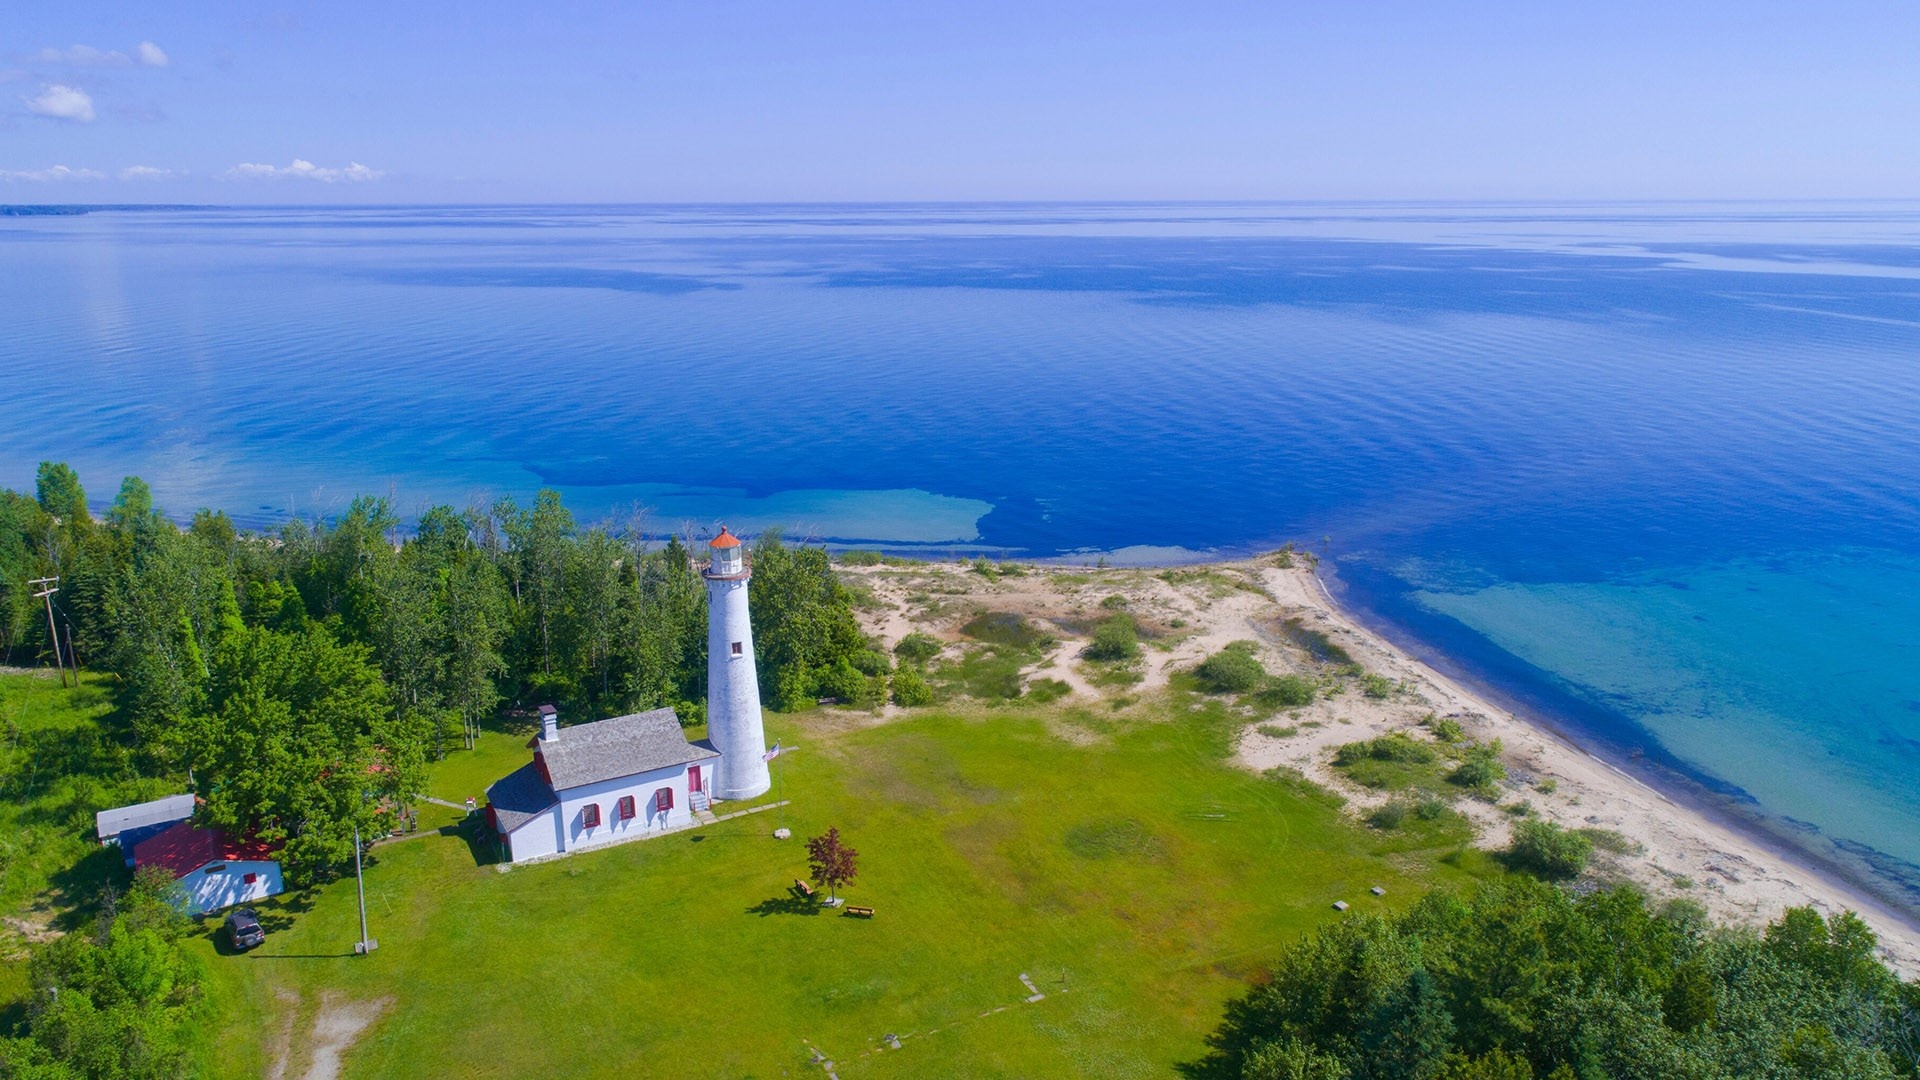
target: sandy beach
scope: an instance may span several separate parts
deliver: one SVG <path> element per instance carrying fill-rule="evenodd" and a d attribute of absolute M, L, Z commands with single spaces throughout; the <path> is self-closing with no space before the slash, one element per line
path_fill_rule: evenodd
<path fill-rule="evenodd" d="M 1251 641 L 1268 672 L 1310 671 L 1313 661 L 1280 629 L 1287 620 L 1328 635 L 1367 670 L 1399 682 L 1399 691 L 1385 700 L 1345 691 L 1275 718 L 1249 715 L 1237 749 L 1237 762 L 1252 771 L 1288 766 L 1348 797 L 1349 811 L 1362 816 L 1390 796 L 1352 784 L 1330 764 L 1337 746 L 1397 730 L 1417 731 L 1428 714 L 1455 719 L 1475 741 L 1500 741 L 1509 773 L 1498 803 L 1463 797 L 1454 805 L 1476 825 L 1478 846 L 1505 846 L 1514 816 L 1502 808 L 1525 800 L 1537 816 L 1574 828 L 1608 829 L 1630 839 L 1638 850 L 1595 853 L 1594 876 L 1633 881 L 1655 898 L 1684 897 L 1698 902 L 1722 922 L 1759 926 L 1795 906 L 1859 913 L 1880 937 L 1883 957 L 1906 977 L 1920 976 L 1920 930 L 1851 885 L 1649 786 L 1529 718 L 1506 711 L 1371 631 L 1341 609 L 1304 558 L 1289 566 L 1263 558 L 1164 569 L 1031 566 L 1019 575 L 985 575 L 955 563 L 851 568 L 847 577 L 872 592 L 862 616 L 869 632 L 892 644 L 915 629 L 957 642 L 959 625 L 981 611 L 1013 611 L 1044 623 L 1061 641 L 1027 676 L 1067 683 L 1072 698 L 1114 698 L 1121 693 L 1092 679 L 1096 672 L 1079 659 L 1088 625 L 1122 598 L 1148 641 L 1128 695 L 1145 695 L 1165 686 L 1170 674 L 1190 667 L 1233 641 Z"/>

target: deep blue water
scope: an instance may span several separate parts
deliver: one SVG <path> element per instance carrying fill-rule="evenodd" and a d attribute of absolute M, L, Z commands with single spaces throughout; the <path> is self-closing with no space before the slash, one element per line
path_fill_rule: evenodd
<path fill-rule="evenodd" d="M 585 519 L 647 507 L 658 531 L 693 520 L 946 552 L 986 548 L 1033 557 L 1092 550 L 1156 559 L 1302 540 L 1332 555 L 1350 602 L 1403 636 L 1644 770 L 1669 769 L 1738 799 L 1808 850 L 1918 890 L 1920 885 L 1920 204 L 1852 204 L 636 207 L 111 211 L 76 217 L 0 217 L 0 371 L 15 407 L 0 411 L 0 484 L 29 485 L 38 459 L 68 459 L 104 502 L 123 473 L 139 472 L 175 514 L 214 504 L 253 524 L 337 510 L 357 491 L 394 492 L 403 508 L 556 485 Z"/>

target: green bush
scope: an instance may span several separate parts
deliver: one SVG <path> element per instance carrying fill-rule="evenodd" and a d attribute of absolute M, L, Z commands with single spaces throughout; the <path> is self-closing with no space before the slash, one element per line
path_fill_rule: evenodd
<path fill-rule="evenodd" d="M 1393 697 L 1399 690 L 1398 684 L 1385 676 L 1373 673 L 1361 675 L 1361 684 L 1364 696 L 1370 699 L 1381 700 Z"/>
<path fill-rule="evenodd" d="M 1401 732 L 1391 732 L 1371 740 L 1367 745 L 1369 756 L 1379 760 L 1421 764 L 1432 762 L 1436 756 L 1432 747 Z"/>
<path fill-rule="evenodd" d="M 895 647 L 894 651 L 902 660 L 915 665 L 924 665 L 943 650 L 944 645 L 938 638 L 923 632 L 916 631 L 906 635 Z"/>
<path fill-rule="evenodd" d="M 932 704 L 934 697 L 933 689 L 919 669 L 904 666 L 893 674 L 891 682 L 892 699 L 895 704 L 905 707 L 917 707 Z"/>
<path fill-rule="evenodd" d="M 1425 764 L 1434 761 L 1436 756 L 1431 747 L 1400 732 L 1392 732 L 1369 741 L 1360 741 L 1342 745 L 1336 751 L 1334 762 L 1336 766 L 1349 767 L 1368 759 L 1413 764 Z"/>
<path fill-rule="evenodd" d="M 1409 807 L 1403 800 L 1394 799 L 1374 810 L 1368 817 L 1369 825 L 1384 830 L 1398 829 L 1409 813 Z"/>
<path fill-rule="evenodd" d="M 892 663 L 885 653 L 873 649 L 864 649 L 855 653 L 849 658 L 852 666 L 863 674 L 871 677 L 887 674 L 892 668 Z"/>
<path fill-rule="evenodd" d="M 853 666 L 849 660 L 842 658 L 822 673 L 814 688 L 818 696 L 835 698 L 842 704 L 860 704 L 867 695 L 867 676 Z"/>
<path fill-rule="evenodd" d="M 1273 678 L 1258 693 L 1257 704 L 1270 708 L 1298 708 L 1311 704 L 1316 697 L 1316 684 L 1314 680 L 1297 674 L 1289 674 Z"/>
<path fill-rule="evenodd" d="M 1248 641 L 1233 642 L 1224 649 L 1203 661 L 1193 672 L 1204 690 L 1213 693 L 1239 693 L 1254 689 L 1266 679 L 1266 672 L 1253 653 L 1255 643 Z"/>
<path fill-rule="evenodd" d="M 1591 856 L 1593 845 L 1591 839 L 1577 832 L 1570 831 L 1555 823 L 1539 819 L 1525 819 L 1515 823 L 1511 842 L 1506 851 L 1507 858 L 1514 865 L 1547 878 L 1561 879 L 1574 877 L 1584 870 Z"/>
<path fill-rule="evenodd" d="M 1100 607 L 1109 610 L 1125 610 L 1129 604 L 1128 598 L 1120 594 L 1114 594 L 1106 597 L 1101 601 Z"/>
<path fill-rule="evenodd" d="M 1430 727 L 1437 740 L 1446 743 L 1456 743 L 1464 740 L 1465 734 L 1463 727 L 1457 720 L 1450 718 L 1430 718 Z"/>
<path fill-rule="evenodd" d="M 1068 695 L 1071 691 L 1071 686 L 1060 680 L 1047 678 L 1035 679 L 1028 684 L 1024 697 L 1031 702 L 1043 704 L 1058 700 Z"/>
<path fill-rule="evenodd" d="M 1490 744 L 1469 747 L 1462 762 L 1447 778 L 1454 783 L 1482 793 L 1491 792 L 1507 775 L 1506 767 L 1499 757 L 1501 746 L 1499 739 Z"/>
<path fill-rule="evenodd" d="M 881 553 L 877 551 L 853 549 L 840 552 L 835 555 L 835 561 L 841 564 L 849 566 L 872 566 L 881 564 L 883 560 Z"/>
<path fill-rule="evenodd" d="M 1121 614 L 1103 620 L 1096 626 L 1092 639 L 1085 651 L 1086 658 L 1101 661 L 1123 661 L 1132 659 L 1139 654 L 1139 650 L 1136 625 L 1131 617 Z"/>

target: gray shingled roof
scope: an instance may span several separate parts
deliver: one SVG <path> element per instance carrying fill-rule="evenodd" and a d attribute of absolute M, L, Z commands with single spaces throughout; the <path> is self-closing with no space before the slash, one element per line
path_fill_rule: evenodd
<path fill-rule="evenodd" d="M 127 830 L 183 820 L 191 817 L 194 811 L 194 794 L 186 793 L 134 805 L 99 811 L 96 816 L 97 833 L 103 841 L 114 837 Z"/>
<path fill-rule="evenodd" d="M 488 804 L 493 810 L 498 827 L 505 832 L 511 832 L 541 814 L 557 802 L 555 794 L 541 777 L 536 763 L 530 762 L 487 788 L 486 793 Z"/>
<path fill-rule="evenodd" d="M 721 756 L 713 750 L 688 743 L 673 708 L 666 708 L 559 729 L 555 740 L 534 744 L 545 760 L 553 789 L 562 790 Z"/>

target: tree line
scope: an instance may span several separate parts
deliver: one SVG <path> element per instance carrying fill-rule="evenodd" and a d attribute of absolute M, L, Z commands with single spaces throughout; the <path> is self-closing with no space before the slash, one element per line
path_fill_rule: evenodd
<path fill-rule="evenodd" d="M 1654 908 L 1638 890 L 1622 887 L 1580 895 L 1516 875 L 1463 892 L 1431 892 L 1401 916 L 1347 918 L 1284 949 L 1263 985 L 1230 1004 L 1209 1058 L 1187 1067 L 1188 1076 L 1280 1080 L 1662 1080 L 1669 1078 L 1773 1078 L 1801 1080 L 1884 1080 L 1920 1076 L 1920 983 L 1902 983 L 1875 955 L 1876 937 L 1851 911 L 1824 918 L 1811 908 L 1791 909 L 1762 932 L 1713 926 L 1700 905 L 1682 900 Z"/>
<path fill-rule="evenodd" d="M 41 463 L 32 495 L 0 488 L 0 664 L 69 660 L 115 675 L 141 760 L 151 769 L 192 775 L 204 822 L 282 842 L 288 873 L 297 882 L 312 880 L 350 856 L 354 826 L 378 830 L 390 810 L 419 792 L 426 762 L 471 742 L 505 702 L 553 702 L 582 719 L 673 705 L 688 724 L 704 720 L 707 618 L 704 587 L 686 541 L 654 542 L 636 529 L 580 524 L 555 491 L 543 490 L 527 505 L 508 497 L 466 508 L 433 506 L 407 528 L 389 499 L 363 495 L 332 519 L 290 520 L 272 531 L 242 531 L 224 512 L 202 509 L 182 526 L 159 511 L 145 482 L 128 476 L 102 517 L 94 517 L 78 475 L 63 463 Z M 764 701 L 792 709 L 862 678 L 873 657 L 824 549 L 787 545 L 771 532 L 752 545 L 751 602 Z M 53 632 L 29 579 L 59 576 Z"/>

